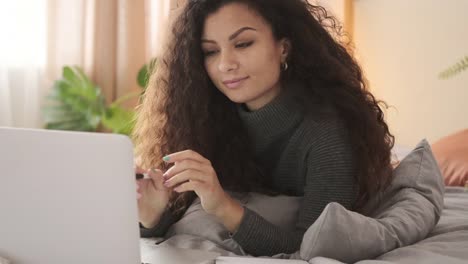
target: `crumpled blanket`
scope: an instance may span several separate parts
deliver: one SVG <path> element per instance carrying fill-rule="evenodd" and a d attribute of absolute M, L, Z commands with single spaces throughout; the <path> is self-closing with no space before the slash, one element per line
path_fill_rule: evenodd
<path fill-rule="evenodd" d="M 394 170 L 394 178 L 390 187 L 368 203 L 362 214 L 350 211 L 337 203 L 330 203 L 323 211 L 321 215 L 317 220 L 305 233 L 300 249 L 292 254 L 277 254 L 272 258 L 291 259 L 301 259 L 312 263 L 319 257 L 348 263 L 368 259 L 373 259 L 389 251 L 415 243 L 425 238 L 439 221 L 443 206 L 444 185 L 440 171 L 427 141 L 423 140 L 416 147 Z M 217 252 L 224 256 L 247 256 L 240 245 L 230 237 L 223 225 L 214 217 L 205 213 L 201 206 L 200 201 L 196 200 L 181 219 L 170 228 L 163 243 L 180 248 L 198 249 Z M 248 194 L 231 194 L 243 205 L 255 211 L 271 222 L 283 228 L 290 228 L 294 226 L 296 213 L 300 205 L 301 197 L 278 196 L 274 197 L 253 193 Z"/>
<path fill-rule="evenodd" d="M 0 264 L 10 264 L 12 263 L 8 260 L 0 256 Z"/>

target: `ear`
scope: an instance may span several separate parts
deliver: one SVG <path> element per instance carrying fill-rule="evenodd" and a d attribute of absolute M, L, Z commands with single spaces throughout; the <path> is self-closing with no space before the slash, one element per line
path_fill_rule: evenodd
<path fill-rule="evenodd" d="M 287 60 L 289 53 L 290 55 L 291 47 L 291 43 L 289 39 L 283 38 L 282 40 L 281 38 L 279 45 L 280 43 L 281 57 L 281 62 L 283 63 Z"/>

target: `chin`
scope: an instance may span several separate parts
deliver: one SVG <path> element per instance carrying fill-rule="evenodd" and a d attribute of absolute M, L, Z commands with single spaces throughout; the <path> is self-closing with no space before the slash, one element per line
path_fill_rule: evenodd
<path fill-rule="evenodd" d="M 236 98 L 228 97 L 229 100 L 235 103 L 240 104 L 247 103 L 245 102 L 249 101 L 241 98 Z"/>
<path fill-rule="evenodd" d="M 239 104 L 243 104 L 251 101 L 255 99 L 257 97 L 250 95 L 246 95 L 248 94 L 243 93 L 243 91 L 236 91 L 222 90 L 222 92 L 231 102 Z M 245 87 L 242 88 L 245 89 Z M 246 91 L 248 89 L 247 87 Z"/>
<path fill-rule="evenodd" d="M 235 103 L 242 104 L 240 103 L 244 103 L 249 100 L 244 97 L 237 95 L 233 93 L 230 93 L 230 91 L 222 91 L 223 94 L 231 101 Z"/>

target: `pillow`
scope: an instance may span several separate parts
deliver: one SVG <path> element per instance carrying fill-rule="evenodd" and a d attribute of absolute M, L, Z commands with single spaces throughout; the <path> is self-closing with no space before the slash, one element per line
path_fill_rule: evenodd
<path fill-rule="evenodd" d="M 393 168 L 397 167 L 400 161 L 402 160 L 411 152 L 412 148 L 404 146 L 404 145 L 395 144 L 391 151 L 392 155 L 391 154 Z"/>
<path fill-rule="evenodd" d="M 289 196 L 283 195 L 273 196 L 269 196 L 264 194 L 254 193 L 248 193 L 244 204 L 246 207 L 255 212 L 271 223 L 285 230 L 294 231 L 296 227 L 297 216 L 303 197 Z"/>
<path fill-rule="evenodd" d="M 199 198 L 196 198 L 180 220 L 172 225 L 167 232 L 166 237 L 180 236 L 181 234 L 194 236 L 200 240 L 208 240 L 214 243 L 220 248 L 234 253 L 238 255 L 247 255 L 237 242 L 232 239 L 228 231 L 220 221 L 216 217 L 205 212 L 202 206 Z M 272 196 L 256 193 L 245 193 L 243 194 L 231 192 L 229 194 L 243 205 L 260 215 L 273 224 L 288 230 L 294 229 L 298 210 L 303 197 L 286 196 L 284 195 Z M 209 248 L 216 251 L 221 252 L 207 243 L 203 249 Z M 195 238 L 191 238 L 186 244 L 192 246 Z M 179 246 L 184 246 L 179 243 L 180 239 L 171 239 Z"/>
<path fill-rule="evenodd" d="M 394 178 L 390 186 L 382 193 L 371 199 L 364 209 L 362 214 L 350 211 L 337 203 L 329 203 L 318 219 L 305 233 L 299 253 L 302 259 L 309 260 L 318 256 L 334 259 L 348 263 L 366 259 L 372 259 L 393 249 L 414 243 L 425 238 L 438 221 L 443 207 L 443 196 L 444 188 L 441 174 L 427 141 L 423 139 L 410 154 L 403 159 L 393 173 Z"/>
<path fill-rule="evenodd" d="M 432 146 L 434 154 L 442 172 L 444 179 L 445 185 L 450 186 L 465 186 L 468 182 L 468 128 L 457 133 L 450 135 L 439 140 Z"/>

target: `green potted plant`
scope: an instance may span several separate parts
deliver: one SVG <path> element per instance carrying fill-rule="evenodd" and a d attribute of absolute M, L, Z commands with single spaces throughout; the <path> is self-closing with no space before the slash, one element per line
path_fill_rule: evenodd
<path fill-rule="evenodd" d="M 442 79 L 447 79 L 452 77 L 467 69 L 468 67 L 468 56 L 466 56 L 460 60 L 456 63 L 439 74 L 439 78 Z"/>
<path fill-rule="evenodd" d="M 137 82 L 142 91 L 130 93 L 117 99 L 109 105 L 106 105 L 104 96 L 100 87 L 94 84 L 79 67 L 75 66 L 72 67 L 68 66 L 63 67 L 62 78 L 55 81 L 51 92 L 47 97 L 47 103 L 42 110 L 46 129 L 82 131 L 92 131 L 92 132 L 105 130 L 126 135 L 130 135 L 134 126 L 135 120 L 135 111 L 126 109 L 122 107 L 122 103 L 132 98 L 140 97 L 147 85 L 149 74 L 156 65 L 156 59 L 152 59 L 150 63 L 143 66 L 140 70 L 137 77 Z"/>

